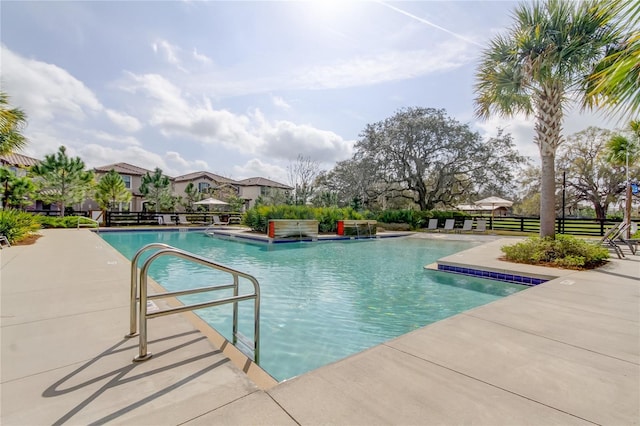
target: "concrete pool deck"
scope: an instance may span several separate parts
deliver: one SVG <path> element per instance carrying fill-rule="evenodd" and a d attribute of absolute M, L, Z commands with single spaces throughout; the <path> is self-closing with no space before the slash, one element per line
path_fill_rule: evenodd
<path fill-rule="evenodd" d="M 73 230 L 44 230 L 36 244 L 0 250 L 1 342 L 0 424 L 7 425 L 84 424 L 174 425 L 179 424 L 479 424 L 483 425 L 558 424 L 592 424 L 631 425 L 640 423 L 640 256 L 628 255 L 594 271 L 562 271 L 559 278 L 433 324 L 317 370 L 263 390 L 249 379 L 183 314 L 157 318 L 149 323 L 151 361 L 133 364 L 131 360 L 137 353 L 137 339 L 123 339 L 128 327 L 129 262 L 89 229 Z M 461 238 L 488 242 L 454 256 L 463 264 L 506 267 L 499 259 L 499 247 L 506 242 L 491 236 L 420 234 L 421 238 Z M 528 265 L 508 265 L 515 270 L 525 272 Z"/>

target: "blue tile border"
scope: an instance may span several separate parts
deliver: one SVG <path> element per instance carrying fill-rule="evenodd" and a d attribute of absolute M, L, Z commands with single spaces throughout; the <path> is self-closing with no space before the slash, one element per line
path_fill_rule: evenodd
<path fill-rule="evenodd" d="M 529 286 L 533 286 L 541 284 L 549 280 L 546 279 L 517 275 L 511 273 L 506 273 L 491 271 L 456 266 L 448 265 L 438 264 L 438 271 L 453 273 L 500 281 L 517 284 L 521 284 Z"/>

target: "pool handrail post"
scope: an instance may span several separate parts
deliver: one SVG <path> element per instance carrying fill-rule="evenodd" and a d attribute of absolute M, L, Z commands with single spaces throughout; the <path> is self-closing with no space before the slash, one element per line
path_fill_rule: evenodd
<path fill-rule="evenodd" d="M 253 276 L 214 262 L 201 256 L 196 255 L 171 246 L 167 246 L 149 256 L 144 263 L 140 271 L 139 306 L 138 314 L 139 326 L 139 355 L 134 358 L 134 362 L 146 361 L 153 356 L 147 350 L 148 345 L 147 332 L 147 319 L 183 312 L 229 303 L 234 303 L 234 322 L 233 329 L 237 331 L 237 302 L 245 300 L 254 299 L 254 353 L 253 360 L 257 365 L 259 361 L 259 344 L 260 334 L 259 319 L 260 287 L 258 281 Z M 229 273 L 234 277 L 234 284 L 170 292 L 148 296 L 147 284 L 149 267 L 154 260 L 165 255 L 172 255 Z M 151 314 L 147 312 L 147 302 L 149 298 L 176 297 L 174 296 L 223 289 L 234 286 L 234 296 L 230 298 L 219 299 L 213 301 L 159 310 Z M 254 290 L 253 294 L 238 295 L 239 283 L 238 277 L 245 278 L 252 283 Z M 232 340 L 236 342 L 235 332 Z"/>
<path fill-rule="evenodd" d="M 238 323 L 238 302 L 233 302 L 233 313 L 232 336 L 234 347 L 237 343 Z M 239 293 L 239 284 L 238 279 L 235 274 L 233 277 L 233 297 L 237 297 Z"/>
<path fill-rule="evenodd" d="M 151 261 L 157 257 L 159 257 L 162 251 L 158 251 L 147 259 L 143 265 L 140 274 L 140 291 L 139 314 L 139 355 L 134 358 L 134 362 L 144 361 L 152 357 L 152 354 L 147 351 L 147 304 L 147 271 Z"/>
<path fill-rule="evenodd" d="M 173 248 L 165 243 L 150 243 L 139 249 L 131 260 L 130 303 L 130 332 L 123 337 L 130 338 L 137 336 L 137 318 L 136 303 L 139 298 L 137 289 L 138 287 L 138 273 L 137 263 L 143 252 L 153 248 Z"/>

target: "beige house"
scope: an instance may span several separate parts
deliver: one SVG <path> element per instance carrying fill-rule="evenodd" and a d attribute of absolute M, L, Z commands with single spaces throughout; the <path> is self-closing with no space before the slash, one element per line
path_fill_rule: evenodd
<path fill-rule="evenodd" d="M 12 154 L 0 155 L 0 166 L 8 169 L 13 172 L 16 176 L 21 177 L 25 177 L 29 168 L 40 163 L 40 161 L 34 158 L 19 154 L 11 153 Z"/>
<path fill-rule="evenodd" d="M 139 191 L 142 177 L 147 173 L 153 173 L 153 171 L 126 163 L 116 163 L 109 165 L 94 168 L 95 180 L 98 181 L 107 173 L 111 170 L 115 170 L 122 178 L 125 184 L 126 188 L 130 190 L 132 194 L 132 200 L 126 205 L 121 205 L 119 211 L 142 211 L 144 198 Z M 83 210 L 100 210 L 95 200 L 90 199 L 83 204 Z"/>
<path fill-rule="evenodd" d="M 272 198 L 277 197 L 284 199 L 293 188 L 284 184 L 261 177 L 255 177 L 237 181 L 205 171 L 199 171 L 175 177 L 168 176 L 171 182 L 171 188 L 173 195 L 186 199 L 185 188 L 192 182 L 199 193 L 209 194 L 210 190 L 225 186 L 232 189 L 237 195 L 245 201 L 245 209 L 253 207 L 258 197 Z M 94 168 L 95 177 L 97 181 L 111 170 L 115 170 L 122 178 L 127 188 L 132 194 L 132 198 L 128 205 L 120 205 L 120 211 L 143 211 L 143 204 L 145 200 L 139 190 L 144 175 L 154 171 L 122 162 Z M 99 210 L 96 200 L 88 199 L 82 204 L 81 211 Z M 176 209 L 182 210 L 182 206 L 176 205 Z"/>
<path fill-rule="evenodd" d="M 237 182 L 240 191 L 239 196 L 245 200 L 245 208 L 253 208 L 258 197 L 269 198 L 280 197 L 285 198 L 293 188 L 287 185 L 261 177 L 252 177 Z"/>
<path fill-rule="evenodd" d="M 14 173 L 18 177 L 25 177 L 30 167 L 39 164 L 41 160 L 15 153 L 11 153 L 4 155 L 0 155 L 0 167 L 7 169 Z M 37 210 L 45 210 L 56 209 L 55 205 L 44 204 L 42 201 L 38 200 L 32 205 L 25 209 L 30 211 Z M 0 199 L 0 206 L 3 206 Z"/>
<path fill-rule="evenodd" d="M 206 171 L 198 171 L 200 172 L 195 172 L 173 178 L 173 186 L 174 194 L 185 199 L 187 195 L 185 190 L 191 182 L 199 194 L 210 194 L 212 190 L 224 187 L 230 188 L 237 196 L 239 192 L 238 187 L 238 182 Z"/>

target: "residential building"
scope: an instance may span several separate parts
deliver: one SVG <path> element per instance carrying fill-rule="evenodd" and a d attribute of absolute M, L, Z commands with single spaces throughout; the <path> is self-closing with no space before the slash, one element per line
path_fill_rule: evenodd
<path fill-rule="evenodd" d="M 18 177 L 23 177 L 27 176 L 28 171 L 31 167 L 40 163 L 40 160 L 20 154 L 14 153 L 4 155 L 0 155 L 0 166 L 9 170 L 14 173 Z M 25 208 L 29 211 L 42 210 L 56 210 L 57 208 L 55 205 L 45 204 L 41 200 L 37 200 L 31 205 Z"/>
<path fill-rule="evenodd" d="M 153 173 L 153 171 L 126 163 L 122 162 L 94 168 L 95 178 L 98 182 L 102 176 L 112 170 L 116 171 L 122 178 L 125 184 L 126 188 L 130 190 L 132 194 L 132 199 L 128 204 L 120 206 L 119 211 L 142 211 L 144 200 L 143 196 L 139 191 L 142 181 L 142 176 L 148 173 Z M 84 210 L 101 210 L 94 199 L 87 199 L 81 208 Z"/>
<path fill-rule="evenodd" d="M 239 196 L 245 200 L 245 207 L 250 208 L 254 207 L 257 199 L 260 197 L 265 198 L 279 198 L 286 199 L 289 195 L 293 188 L 287 185 L 268 179 L 260 177 L 253 177 L 238 181 L 239 190 Z"/>
<path fill-rule="evenodd" d="M 17 177 L 22 177 L 26 176 L 28 169 L 33 166 L 40 163 L 40 161 L 34 158 L 19 154 L 15 153 L 10 153 L 12 154 L 0 155 L 0 166 L 8 169 L 13 172 Z"/>
<path fill-rule="evenodd" d="M 175 195 L 179 196 L 186 200 L 187 195 L 185 190 L 191 182 L 199 194 L 211 194 L 213 190 L 225 189 L 237 195 L 239 194 L 238 183 L 235 181 L 216 174 L 204 171 L 200 171 L 178 176 L 173 178 L 174 190 Z"/>

